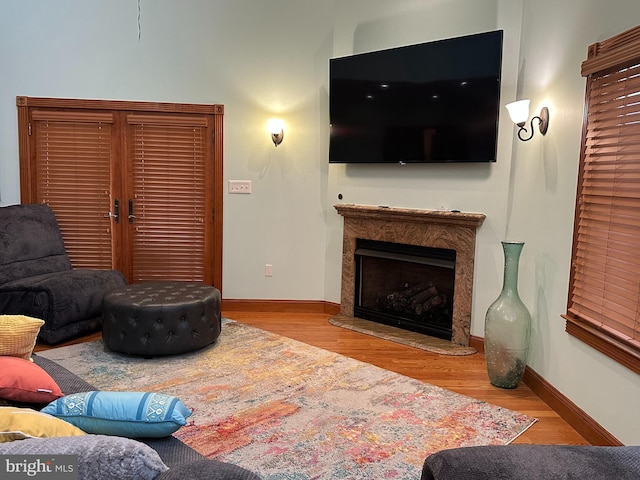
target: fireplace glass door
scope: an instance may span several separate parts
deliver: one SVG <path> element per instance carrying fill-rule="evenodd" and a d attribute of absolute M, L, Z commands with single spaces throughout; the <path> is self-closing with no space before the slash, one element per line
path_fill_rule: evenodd
<path fill-rule="evenodd" d="M 359 239 L 356 244 L 355 259 L 356 266 L 354 316 L 448 340 L 452 339 L 453 305 L 456 251 L 452 250 Z"/>

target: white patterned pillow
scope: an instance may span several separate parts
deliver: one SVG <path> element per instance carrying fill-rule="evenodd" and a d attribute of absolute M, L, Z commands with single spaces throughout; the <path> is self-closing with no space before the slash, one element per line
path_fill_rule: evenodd
<path fill-rule="evenodd" d="M 161 460 L 157 452 L 150 447 L 140 442 L 130 439 L 112 436 L 94 435 L 85 435 L 76 437 L 34 438 L 0 444 L 0 455 L 74 455 L 78 457 L 78 478 L 85 480 L 153 480 L 161 473 L 167 471 L 168 467 Z"/>
<path fill-rule="evenodd" d="M 87 433 L 107 435 L 114 435 L 132 438 L 157 438 L 169 436 L 186 423 L 186 419 L 193 413 L 178 398 L 161 393 L 139 392 L 91 391 L 67 395 L 48 404 L 42 411 L 73 424 Z"/>

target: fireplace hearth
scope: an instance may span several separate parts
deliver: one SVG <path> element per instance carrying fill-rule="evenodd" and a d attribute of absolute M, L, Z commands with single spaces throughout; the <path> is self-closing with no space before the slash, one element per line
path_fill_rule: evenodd
<path fill-rule="evenodd" d="M 383 286 L 375 295 L 366 297 L 365 306 L 375 305 L 376 301 L 385 301 L 378 295 L 400 295 L 405 284 L 408 289 L 419 284 L 432 282 L 434 287 L 446 297 L 451 314 L 451 333 L 444 333 L 454 344 L 469 346 L 475 257 L 476 231 L 483 223 L 485 214 L 473 213 L 348 204 L 339 204 L 334 207 L 344 218 L 342 266 L 342 280 L 340 314 L 346 317 L 362 318 L 361 299 L 356 302 L 356 282 L 358 265 L 363 259 L 355 254 L 358 248 L 363 249 L 362 240 L 455 252 L 454 263 L 453 274 L 453 287 L 436 275 L 422 273 L 405 281 L 400 280 L 399 286 Z M 425 318 L 409 315 L 403 318 L 404 325 L 395 325 L 407 329 L 407 322 L 424 324 Z M 377 306 L 371 309 L 384 318 L 388 310 Z M 419 263 L 409 269 L 420 269 Z M 442 320 L 434 320 L 434 325 Z"/>

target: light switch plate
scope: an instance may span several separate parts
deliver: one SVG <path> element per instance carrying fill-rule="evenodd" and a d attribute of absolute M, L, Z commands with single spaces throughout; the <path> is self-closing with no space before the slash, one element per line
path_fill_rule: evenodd
<path fill-rule="evenodd" d="M 228 180 L 228 193 L 233 194 L 251 194 L 251 180 Z"/>

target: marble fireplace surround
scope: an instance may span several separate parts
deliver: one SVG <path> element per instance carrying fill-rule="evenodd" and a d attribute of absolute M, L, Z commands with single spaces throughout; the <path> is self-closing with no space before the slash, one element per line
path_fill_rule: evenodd
<path fill-rule="evenodd" d="M 355 252 L 357 239 L 364 239 L 456 250 L 456 263 L 454 285 L 452 343 L 469 346 L 476 237 L 476 229 L 482 225 L 485 218 L 485 214 L 433 210 L 429 210 L 350 204 L 338 204 L 333 207 L 344 217 L 341 297 L 340 314 L 347 317 L 354 317 L 355 279 Z"/>

